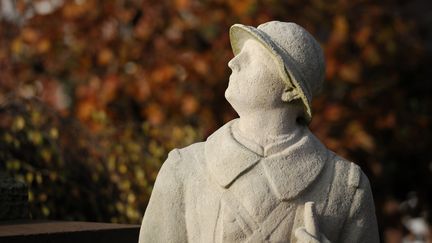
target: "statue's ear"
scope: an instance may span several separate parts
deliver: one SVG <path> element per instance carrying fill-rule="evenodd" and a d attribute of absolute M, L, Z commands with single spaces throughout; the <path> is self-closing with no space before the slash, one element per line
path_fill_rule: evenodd
<path fill-rule="evenodd" d="M 292 101 L 300 98 L 300 95 L 296 89 L 292 87 L 287 85 L 284 90 L 282 94 L 282 95 L 281 99 L 285 102 L 292 102 Z"/>

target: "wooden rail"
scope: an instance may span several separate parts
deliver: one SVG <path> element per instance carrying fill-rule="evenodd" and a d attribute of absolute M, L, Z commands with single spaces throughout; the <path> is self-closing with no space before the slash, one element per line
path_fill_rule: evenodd
<path fill-rule="evenodd" d="M 127 243 L 129 242 L 138 243 L 139 225 L 112 224 L 108 223 L 79 222 L 75 221 L 48 221 L 26 220 L 17 220 L 15 221 L 0 221 L 0 243 L 24 243 L 28 242 L 35 243 L 53 243 L 57 242 L 66 243 L 72 242 L 77 243 L 88 243 L 92 242 L 103 243 L 112 243 L 116 242 Z"/>

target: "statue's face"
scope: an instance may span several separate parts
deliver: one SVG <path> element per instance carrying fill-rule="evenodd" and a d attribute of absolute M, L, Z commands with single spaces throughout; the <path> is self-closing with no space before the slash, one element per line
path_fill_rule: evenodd
<path fill-rule="evenodd" d="M 232 72 L 229 81 L 229 85 L 225 92 L 225 97 L 237 112 L 240 116 L 242 112 L 249 112 L 262 109 L 269 109 L 278 107 L 285 104 L 281 98 L 285 85 L 279 75 L 277 65 L 270 53 L 265 47 L 256 40 L 250 39 L 243 46 L 242 50 L 228 64 Z"/>

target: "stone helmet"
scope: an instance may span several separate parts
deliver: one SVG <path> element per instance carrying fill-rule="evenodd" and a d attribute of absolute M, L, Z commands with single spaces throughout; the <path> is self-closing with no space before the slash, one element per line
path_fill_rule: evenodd
<path fill-rule="evenodd" d="M 263 44 L 272 54 L 278 64 L 280 75 L 284 81 L 294 87 L 297 96 L 301 98 L 304 108 L 304 115 L 308 124 L 312 118 L 311 105 L 312 98 L 320 91 L 323 83 L 325 72 L 325 63 L 323 51 L 319 44 L 310 33 L 300 26 L 294 23 L 286 22 L 272 21 L 260 25 L 256 28 L 240 24 L 233 25 L 230 29 L 230 40 L 234 55 L 237 55 L 241 50 L 245 42 L 249 39 L 254 39 Z"/>

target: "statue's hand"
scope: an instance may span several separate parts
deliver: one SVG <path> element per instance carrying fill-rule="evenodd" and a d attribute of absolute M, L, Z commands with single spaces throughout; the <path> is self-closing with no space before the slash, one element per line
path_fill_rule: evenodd
<path fill-rule="evenodd" d="M 295 232 L 295 235 L 299 243 L 331 243 L 324 235 L 319 232 L 318 223 L 317 225 L 318 220 L 315 211 L 314 203 L 312 202 L 306 202 L 304 208 L 304 222 L 305 226 L 297 228 Z"/>

